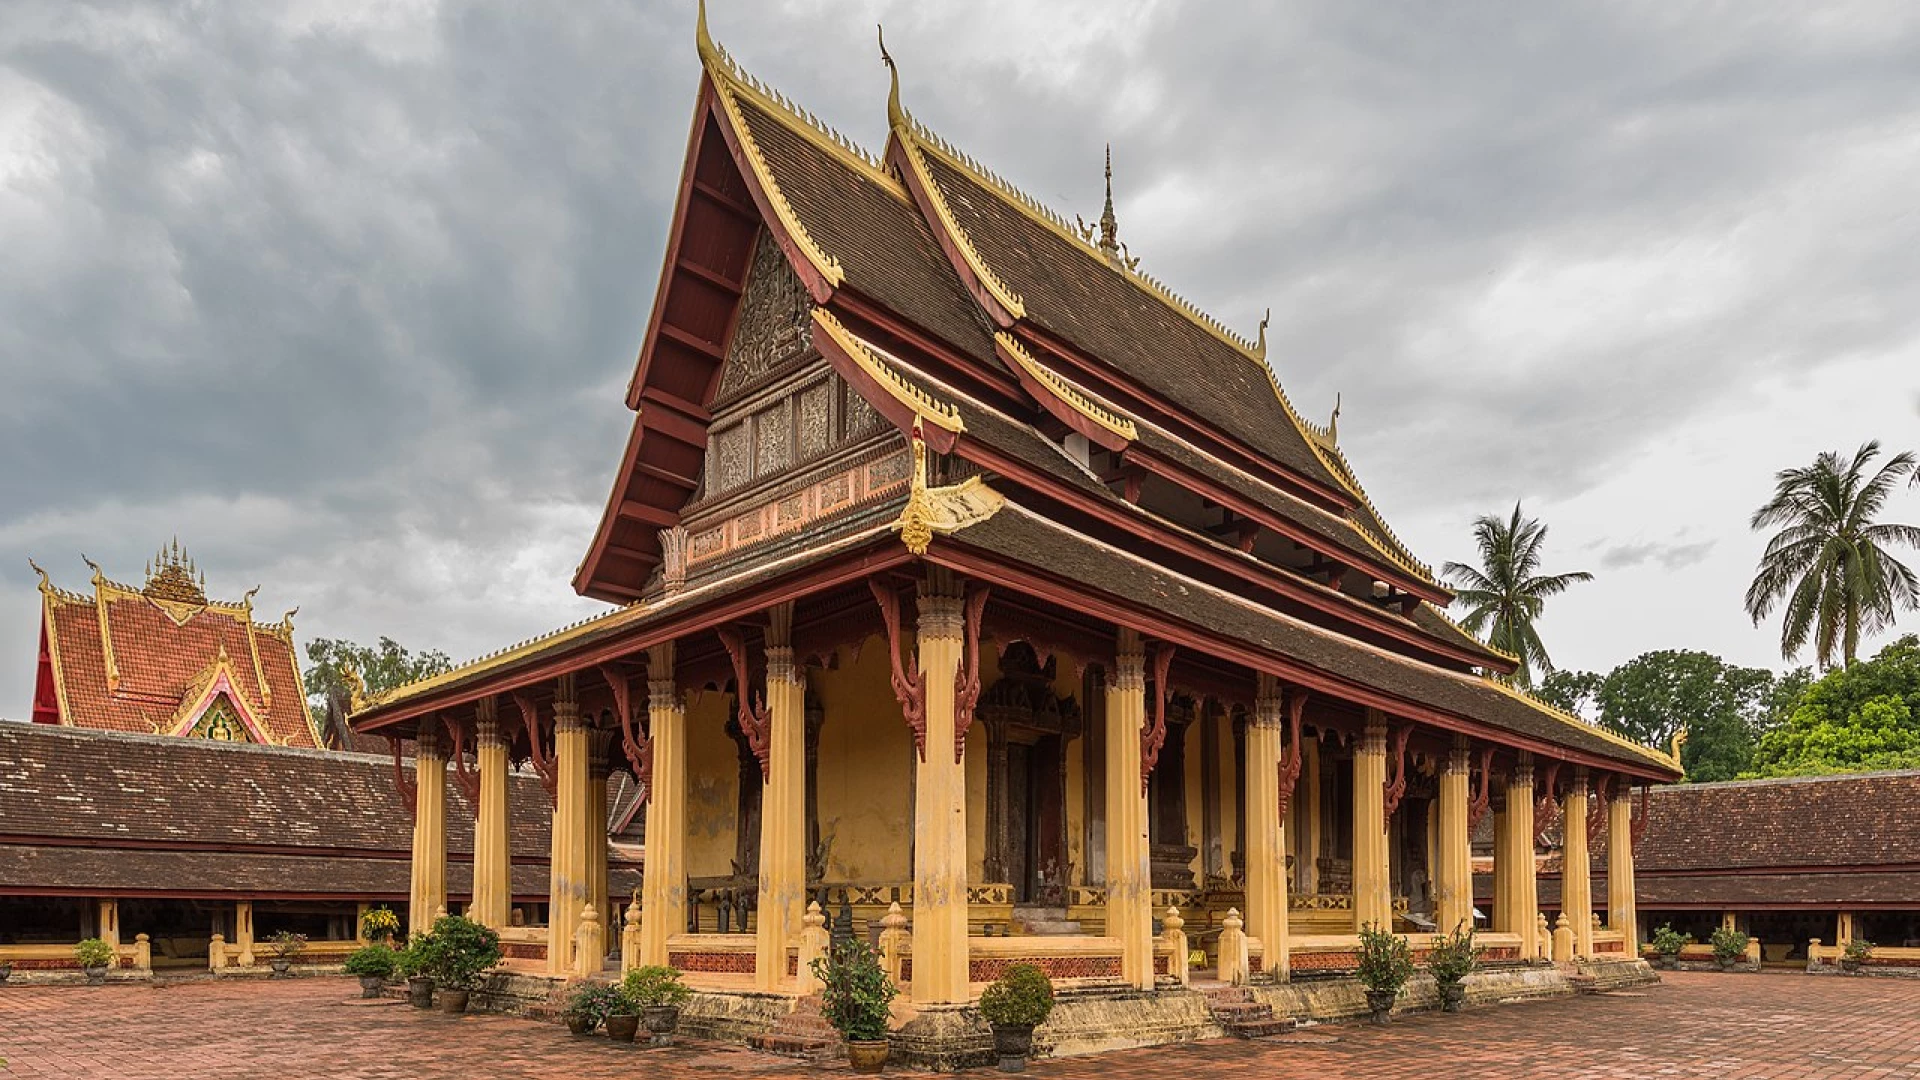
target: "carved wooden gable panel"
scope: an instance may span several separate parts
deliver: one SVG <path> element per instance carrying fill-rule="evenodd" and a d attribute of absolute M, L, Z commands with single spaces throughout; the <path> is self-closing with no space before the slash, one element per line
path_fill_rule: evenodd
<path fill-rule="evenodd" d="M 801 280 L 793 271 L 770 233 L 763 229 L 758 239 L 748 282 L 715 401 L 727 402 L 755 387 L 811 347 L 811 301 Z"/>
<path fill-rule="evenodd" d="M 722 410 L 711 425 L 702 487 L 696 504 L 708 503 L 765 484 L 830 457 L 840 448 L 863 441 L 887 428 L 885 419 L 822 360 L 816 360 L 750 397 Z"/>

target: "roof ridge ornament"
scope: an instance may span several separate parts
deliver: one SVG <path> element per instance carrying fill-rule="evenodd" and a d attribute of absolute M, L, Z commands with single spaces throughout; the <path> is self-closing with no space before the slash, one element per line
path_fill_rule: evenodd
<path fill-rule="evenodd" d="M 1126 245 L 1118 240 L 1118 226 L 1113 203 L 1111 142 L 1105 148 L 1105 199 L 1102 213 L 1097 223 L 1097 241 L 1095 226 L 1087 223 L 1076 214 L 1075 219 L 1083 238 L 1098 249 L 1116 269 L 1136 270 L 1140 259 L 1131 257 Z"/>
<path fill-rule="evenodd" d="M 903 129 L 909 127 L 909 118 L 901 102 L 899 71 L 885 44 L 883 25 L 877 23 L 876 27 L 881 58 L 890 75 L 890 87 L 887 108 L 890 129 Z"/>
<path fill-rule="evenodd" d="M 1271 317 L 1271 310 L 1270 305 L 1264 312 L 1258 326 L 1257 339 L 1253 351 L 1254 357 L 1264 362 L 1268 352 L 1267 333 Z"/>

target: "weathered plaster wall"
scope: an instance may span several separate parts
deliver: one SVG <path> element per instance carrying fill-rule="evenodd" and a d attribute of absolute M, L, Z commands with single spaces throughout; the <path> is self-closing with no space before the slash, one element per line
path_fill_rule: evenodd
<path fill-rule="evenodd" d="M 892 690 L 885 641 L 878 636 L 868 639 L 855 656 L 842 650 L 837 669 L 809 669 L 808 681 L 824 712 L 817 767 L 817 801 L 821 840 L 829 846 L 827 879 L 862 884 L 900 883 L 913 879 L 910 860 L 912 739 Z"/>
<path fill-rule="evenodd" d="M 736 842 L 735 821 L 739 788 L 737 744 L 724 731 L 733 702 L 732 695 L 711 691 L 689 694 L 687 722 L 688 778 L 687 811 L 687 874 L 693 878 L 731 875 Z M 743 868 L 750 874 L 754 868 Z"/>

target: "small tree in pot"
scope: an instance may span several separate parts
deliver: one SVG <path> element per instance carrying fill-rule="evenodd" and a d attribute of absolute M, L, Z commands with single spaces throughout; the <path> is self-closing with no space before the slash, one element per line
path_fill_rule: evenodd
<path fill-rule="evenodd" d="M 1023 1072 L 1026 1059 L 1031 1052 L 1034 1027 L 1046 1021 L 1054 1004 L 1050 979 L 1037 966 L 1022 963 L 1012 965 L 982 993 L 979 1004 L 980 1015 L 991 1026 L 1000 1071 Z"/>
<path fill-rule="evenodd" d="M 432 1007 L 435 991 L 434 958 L 435 943 L 427 934 L 415 933 L 409 940 L 406 946 L 396 952 L 395 973 L 407 982 L 409 1003 L 417 1008 L 426 1009 Z"/>
<path fill-rule="evenodd" d="M 272 977 L 279 978 L 287 975 L 293 962 L 305 951 L 309 940 L 305 935 L 282 929 L 270 936 L 267 943 L 270 954 L 269 964 L 272 972 Z"/>
<path fill-rule="evenodd" d="M 441 990 L 442 1010 L 451 1013 L 466 1012 L 471 991 L 480 981 L 482 976 L 501 962 L 503 955 L 498 934 L 491 928 L 462 916 L 447 915 L 436 919 L 430 936 L 430 972 Z"/>
<path fill-rule="evenodd" d="M 84 974 L 89 985 L 101 985 L 105 980 L 109 968 L 116 959 L 115 949 L 101 938 L 93 937 L 78 942 L 74 948 L 74 954 Z"/>
<path fill-rule="evenodd" d="M 1475 930 L 1463 921 L 1451 933 L 1434 939 L 1427 960 L 1427 967 L 1437 986 L 1443 1011 L 1459 1012 L 1465 1001 L 1464 978 L 1475 970 L 1483 950 L 1474 943 Z"/>
<path fill-rule="evenodd" d="M 1723 926 L 1714 931 L 1710 939 L 1715 959 L 1723 971 L 1730 971 L 1747 952 L 1751 938 L 1744 932 Z"/>
<path fill-rule="evenodd" d="M 1367 1002 L 1374 1024 L 1388 1023 L 1395 999 L 1415 970 L 1408 940 L 1368 922 L 1360 931 L 1360 945 L 1357 976 L 1365 989 Z"/>
<path fill-rule="evenodd" d="M 668 1045 L 677 1026 L 681 1008 L 692 998 L 694 992 L 681 981 L 681 972 L 671 966 L 643 966 L 628 973 L 623 980 L 622 990 L 638 1009 L 641 1022 L 650 1035 L 653 1046 Z"/>
<path fill-rule="evenodd" d="M 1857 937 L 1848 941 L 1844 947 L 1840 962 L 1842 969 L 1849 972 L 1858 972 L 1870 957 L 1875 947 L 1871 941 Z"/>
<path fill-rule="evenodd" d="M 361 936 L 369 942 L 391 945 L 393 939 L 401 934 L 401 923 L 396 913 L 389 908 L 383 906 L 368 909 L 361 917 Z"/>
<path fill-rule="evenodd" d="M 871 1074 L 880 1072 L 887 1061 L 890 1006 L 898 991 L 885 972 L 871 948 L 861 939 L 849 939 L 836 943 L 828 956 L 813 958 L 809 968 L 822 985 L 822 1014 L 847 1042 L 850 1064 L 855 1073 Z"/>
<path fill-rule="evenodd" d="M 393 974 L 397 965 L 397 953 L 384 944 L 369 944 L 348 955 L 342 967 L 346 973 L 358 977 L 364 999 L 380 998 L 387 981 Z"/>
<path fill-rule="evenodd" d="M 1657 928 L 1652 937 L 1652 945 L 1657 957 L 1657 966 L 1666 969 L 1673 969 L 1677 964 L 1679 955 L 1685 946 L 1693 941 L 1692 934 L 1676 932 L 1669 923 Z"/>
<path fill-rule="evenodd" d="M 601 982 L 585 982 L 576 986 L 568 997 L 563 1016 L 570 1031 L 577 1035 L 590 1034 L 614 1012 L 628 1007 L 620 988 Z"/>

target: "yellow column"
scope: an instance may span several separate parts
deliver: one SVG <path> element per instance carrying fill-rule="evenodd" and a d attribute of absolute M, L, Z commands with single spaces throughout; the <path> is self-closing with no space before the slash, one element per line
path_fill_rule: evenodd
<path fill-rule="evenodd" d="M 584 865 L 587 895 L 586 904 L 597 912 L 603 943 L 619 925 L 617 912 L 610 910 L 608 890 L 608 815 L 609 740 L 606 732 L 588 732 L 589 761 L 584 841 L 585 845 Z M 604 950 L 600 960 L 604 962 Z"/>
<path fill-rule="evenodd" d="M 965 1003 L 968 999 L 966 786 L 963 762 L 955 761 L 955 677 L 962 656 L 963 605 L 948 573 L 935 568 L 921 588 L 918 611 L 918 658 L 923 679 L 925 715 L 925 752 L 916 765 L 914 808 L 914 907 L 911 932 L 912 998 L 916 1004 Z"/>
<path fill-rule="evenodd" d="M 1435 892 L 1439 931 L 1449 933 L 1463 925 L 1471 928 L 1473 903 L 1469 840 L 1467 825 L 1470 769 L 1470 748 L 1467 739 L 1456 737 L 1439 783 Z"/>
<path fill-rule="evenodd" d="M 235 921 L 236 934 L 234 943 L 238 951 L 236 960 L 240 967 L 252 967 L 256 961 L 253 950 L 254 943 L 253 905 L 251 901 L 244 900 L 236 902 Z"/>
<path fill-rule="evenodd" d="M 1625 957 L 1633 958 L 1639 957 L 1632 831 L 1632 788 L 1623 778 L 1610 803 L 1609 811 L 1608 860 L 1608 912 L 1610 928 L 1625 934 Z"/>
<path fill-rule="evenodd" d="M 117 905 L 117 901 L 112 899 L 98 900 L 97 909 L 97 936 L 107 944 L 117 949 L 121 942 Z"/>
<path fill-rule="evenodd" d="M 1305 896 L 1319 893 L 1318 865 L 1322 814 L 1319 747 L 1316 739 L 1304 738 L 1302 771 L 1292 804 L 1295 810 L 1288 825 L 1297 852 L 1299 889 Z"/>
<path fill-rule="evenodd" d="M 1377 713 L 1369 713 L 1369 721 L 1353 756 L 1353 906 L 1355 931 L 1369 924 L 1383 930 L 1393 929 L 1388 864 L 1387 826 L 1384 803 L 1386 779 L 1386 728 Z"/>
<path fill-rule="evenodd" d="M 1246 812 L 1245 895 L 1246 902 L 1245 933 L 1264 944 L 1264 971 L 1285 980 L 1289 965 L 1287 888 L 1285 860 L 1285 831 L 1279 812 L 1279 767 L 1282 755 L 1283 700 L 1278 680 L 1264 673 L 1258 677 L 1258 695 L 1246 731 L 1245 768 Z"/>
<path fill-rule="evenodd" d="M 766 636 L 767 678 L 766 696 L 769 750 L 766 781 L 763 790 L 756 937 L 756 986 L 769 992 L 792 984 L 787 974 L 787 950 L 798 941 L 805 909 L 805 686 L 790 645 L 793 605 L 789 603 L 772 608 Z M 943 745 L 951 758 L 951 736 Z M 964 930 L 964 876 L 961 899 Z M 929 733 L 929 757 L 935 745 Z"/>
<path fill-rule="evenodd" d="M 1588 847 L 1587 816 L 1588 808 L 1587 769 L 1576 766 L 1571 786 L 1562 801 L 1562 911 L 1571 925 L 1574 941 L 1574 956 L 1586 958 L 1593 956 L 1593 932 L 1591 869 Z"/>
<path fill-rule="evenodd" d="M 1533 957 L 1542 945 L 1537 924 L 1539 915 L 1533 840 L 1535 833 L 1533 770 L 1531 755 L 1522 753 L 1507 782 L 1504 840 L 1497 860 L 1508 864 L 1499 906 L 1508 913 L 1508 931 L 1522 936 L 1522 956 Z"/>
<path fill-rule="evenodd" d="M 1106 785 L 1107 936 L 1121 939 L 1123 947 L 1122 978 L 1139 989 L 1153 989 L 1151 883 L 1146 792 L 1141 781 L 1141 734 L 1146 721 L 1144 654 L 1138 632 L 1122 628 L 1113 676 L 1106 687 Z M 1252 841 L 1253 823 L 1249 822 L 1249 845 Z"/>
<path fill-rule="evenodd" d="M 415 786 L 416 790 L 409 913 L 410 932 L 423 933 L 431 929 L 436 910 L 446 903 L 445 759 L 440 750 L 437 732 L 423 729 L 416 736 Z"/>
<path fill-rule="evenodd" d="M 1508 905 L 1510 886 L 1508 880 L 1512 870 L 1512 861 L 1507 852 L 1507 843 L 1509 836 L 1504 803 L 1504 784 L 1493 796 L 1491 814 L 1493 839 L 1492 898 L 1490 925 L 1494 931 L 1504 933 L 1519 932 L 1513 929 L 1513 914 Z"/>
<path fill-rule="evenodd" d="M 554 706 L 556 781 L 556 801 L 552 827 L 548 955 L 548 972 L 565 975 L 574 969 L 573 954 L 582 905 L 586 902 L 586 829 L 588 770 L 587 733 L 579 713 L 571 674 L 559 678 Z"/>
<path fill-rule="evenodd" d="M 668 961 L 667 938 L 684 931 L 687 923 L 686 862 L 686 711 L 674 678 L 675 648 L 671 641 L 649 650 L 649 731 L 652 747 L 652 777 L 645 829 L 646 849 L 642 883 L 641 965 L 666 965 Z"/>
<path fill-rule="evenodd" d="M 495 699 L 488 697 L 478 704 L 476 726 L 476 749 L 480 787 L 478 814 L 475 824 L 472 915 L 478 922 L 497 930 L 509 926 L 511 897 L 508 761 L 508 745 L 497 718 Z"/>

